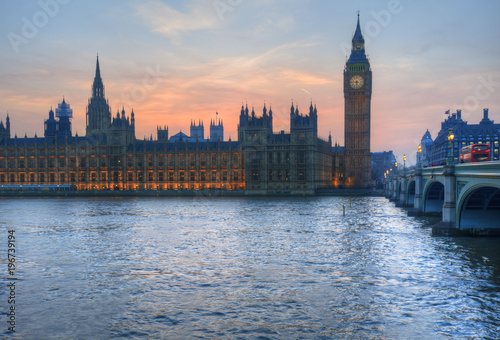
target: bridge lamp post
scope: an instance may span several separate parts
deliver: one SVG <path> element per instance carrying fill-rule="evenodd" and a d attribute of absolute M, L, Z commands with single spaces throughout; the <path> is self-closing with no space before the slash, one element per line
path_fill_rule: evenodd
<path fill-rule="evenodd" d="M 406 172 L 405 164 L 406 162 L 406 155 L 403 156 L 404 165 L 403 170 L 405 174 Z"/>
<path fill-rule="evenodd" d="M 420 143 L 418 146 L 418 162 L 417 167 L 420 168 L 422 167 L 421 160 L 421 156 L 422 148 Z"/>
<path fill-rule="evenodd" d="M 448 132 L 449 150 L 449 155 L 447 160 L 447 164 L 450 165 L 454 164 L 453 149 L 453 141 L 455 136 L 454 136 L 452 128 L 449 128 Z"/>

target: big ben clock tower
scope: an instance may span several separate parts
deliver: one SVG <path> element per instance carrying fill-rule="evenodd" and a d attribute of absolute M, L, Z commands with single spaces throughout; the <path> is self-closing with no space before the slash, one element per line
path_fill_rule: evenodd
<path fill-rule="evenodd" d="M 358 20 L 356 30 L 352 42 L 352 47 L 351 54 L 346 64 L 344 71 L 345 120 L 344 138 L 345 148 L 345 172 L 344 176 L 345 184 L 348 188 L 369 188 L 371 181 L 370 127 L 372 82 L 372 74 L 369 62 L 365 53 L 364 39 L 361 32 L 358 12 Z"/>

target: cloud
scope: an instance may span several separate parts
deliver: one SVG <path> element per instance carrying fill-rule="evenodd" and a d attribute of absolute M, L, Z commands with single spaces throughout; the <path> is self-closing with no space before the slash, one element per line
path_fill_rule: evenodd
<path fill-rule="evenodd" d="M 175 42 L 179 42 L 181 34 L 189 31 L 198 30 L 211 29 L 216 28 L 221 25 L 222 21 L 218 18 L 210 1 L 192 1 L 186 7 L 187 13 L 184 13 L 158 1 L 149 1 L 135 7 L 136 14 L 140 17 L 152 27 L 153 31 L 158 32 L 170 38 Z"/>

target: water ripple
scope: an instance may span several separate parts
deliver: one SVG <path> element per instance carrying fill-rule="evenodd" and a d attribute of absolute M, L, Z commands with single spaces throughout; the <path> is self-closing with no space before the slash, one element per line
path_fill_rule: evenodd
<path fill-rule="evenodd" d="M 18 245 L 19 304 L 18 335 L 23 338 L 50 339 L 54 338 L 93 339 L 121 338 L 138 339 L 160 338 L 175 339 L 219 338 L 224 339 L 441 339 L 497 338 L 500 321 L 500 253 L 497 239 L 437 238 L 430 236 L 431 219 L 408 217 L 403 209 L 396 208 L 384 198 L 365 198 L 320 197 L 316 198 L 266 199 L 243 198 L 227 199 L 162 199 L 158 198 L 126 199 L 2 199 L 2 226 L 16 229 Z M 0 292 L 2 301 L 7 301 L 6 289 Z M 346 206 L 346 217 L 342 216 L 342 205 Z"/>

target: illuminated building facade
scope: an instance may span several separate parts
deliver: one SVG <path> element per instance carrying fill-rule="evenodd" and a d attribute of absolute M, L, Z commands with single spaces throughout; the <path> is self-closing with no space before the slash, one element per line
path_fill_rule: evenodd
<path fill-rule="evenodd" d="M 318 121 L 317 110 L 311 103 L 308 115 L 300 114 L 297 106 L 292 105 L 290 113 L 290 133 L 281 132 L 277 134 L 273 134 L 273 116 L 271 107 L 268 112 L 264 104 L 262 116 L 257 117 L 253 108 L 250 114 L 248 108 L 242 106 L 238 131 L 239 140 L 242 144 L 245 155 L 245 188 L 249 194 L 284 193 L 313 195 L 317 189 L 332 187 L 332 165 L 331 140 L 325 141 L 318 138 L 317 125 Z"/>
<path fill-rule="evenodd" d="M 217 189 L 238 190 L 246 194 L 314 194 L 316 189 L 330 187 L 332 182 L 331 141 L 320 140 L 317 136 L 317 110 L 311 106 L 308 116 L 300 114 L 298 108 L 292 106 L 290 133 L 274 134 L 272 128 L 272 111 L 264 108 L 262 117 L 256 118 L 254 111 L 250 116 L 247 109 L 242 108 L 238 130 L 239 141 L 223 141 L 223 123 L 218 119 L 210 123 L 210 139 L 204 139 L 203 123 L 191 123 L 191 137 L 181 132 L 169 138 L 168 127 L 157 128 L 157 140 L 139 140 L 135 139 L 135 118 L 133 110 L 128 117 L 124 109 L 113 117 L 105 94 L 98 61 L 86 114 L 86 137 L 72 136 L 71 127 L 72 110 L 64 98 L 54 114 L 51 108 L 44 127 L 44 137 L 11 138 L 10 119 L 7 115 L 6 124 L 0 123 L 0 185 L 73 185 L 79 190 L 195 190 Z"/>
<path fill-rule="evenodd" d="M 453 141 L 453 147 L 452 151 L 455 164 L 459 163 L 461 150 L 464 147 L 473 144 L 488 144 L 490 151 L 490 160 L 499 160 L 499 150 L 500 124 L 495 124 L 489 117 L 489 109 L 483 109 L 483 117 L 479 124 L 470 124 L 462 119 L 462 111 L 458 109 L 456 113 L 449 114 L 451 115 L 441 123 L 441 129 L 433 141 L 428 129 L 422 138 L 421 145 L 422 149 L 421 158 L 422 166 L 436 166 L 445 164 L 450 151 L 448 137 L 450 128 L 455 137 Z"/>

